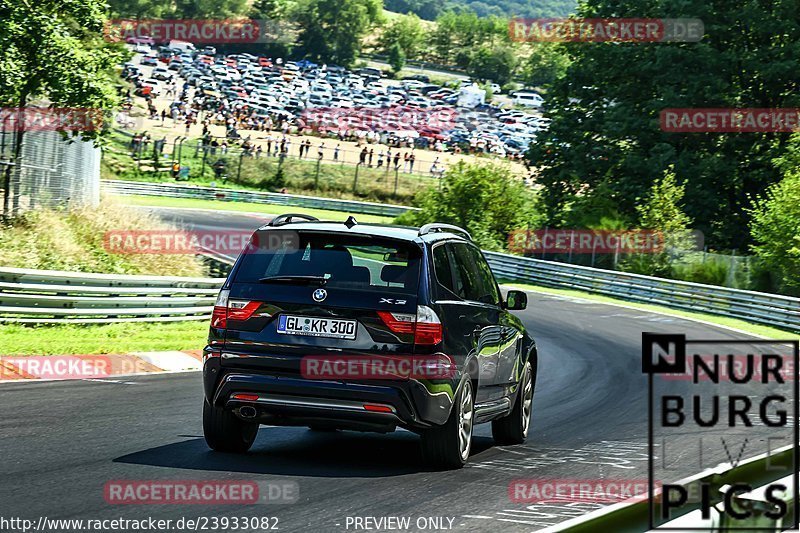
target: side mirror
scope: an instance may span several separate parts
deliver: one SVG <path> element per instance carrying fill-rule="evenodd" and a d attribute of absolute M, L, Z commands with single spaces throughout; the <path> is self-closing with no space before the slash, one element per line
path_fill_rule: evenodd
<path fill-rule="evenodd" d="M 505 308 L 509 310 L 523 310 L 527 308 L 527 295 L 525 292 L 516 290 L 510 290 L 507 294 Z"/>

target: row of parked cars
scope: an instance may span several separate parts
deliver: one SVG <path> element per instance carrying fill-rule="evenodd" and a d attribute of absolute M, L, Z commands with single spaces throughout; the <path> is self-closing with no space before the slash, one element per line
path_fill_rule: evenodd
<path fill-rule="evenodd" d="M 213 47 L 199 50 L 171 47 L 154 48 L 142 43 L 134 45 L 139 60 L 125 65 L 126 73 L 145 91 L 157 96 L 165 92 L 164 84 L 179 78 L 208 98 L 225 100 L 225 109 L 239 109 L 245 106 L 257 116 L 303 121 L 318 111 L 341 111 L 337 116 L 349 118 L 341 127 L 365 129 L 413 138 L 418 147 L 436 144 L 447 149 L 461 149 L 492 152 L 503 156 L 521 153 L 536 139 L 536 134 L 548 125 L 547 120 L 530 112 L 517 109 L 505 109 L 495 104 L 484 104 L 468 107 L 459 107 L 461 90 L 430 83 L 427 77 L 420 75 L 408 77 L 397 83 L 387 81 L 380 70 L 368 67 L 352 70 L 333 65 L 320 65 L 307 61 L 286 61 L 244 53 L 225 55 L 217 54 Z M 396 108 L 417 110 L 416 116 L 447 116 L 449 120 L 416 120 L 412 127 L 399 130 L 397 124 L 374 120 L 376 111 Z M 352 120 L 353 116 L 363 111 L 370 115 L 371 120 Z M 318 125 L 323 132 L 336 133 L 336 128 L 328 124 Z"/>

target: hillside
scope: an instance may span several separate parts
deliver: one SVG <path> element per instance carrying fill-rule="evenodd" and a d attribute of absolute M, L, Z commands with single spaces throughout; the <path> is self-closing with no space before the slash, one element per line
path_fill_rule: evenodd
<path fill-rule="evenodd" d="M 448 9 L 469 9 L 475 12 L 480 16 L 496 15 L 501 16 L 540 17 L 552 17 L 565 16 L 574 12 L 577 4 L 577 0 L 432 0 L 384 0 L 385 8 L 391 11 L 402 13 L 412 12 L 424 19 L 433 20 L 442 12 Z"/>

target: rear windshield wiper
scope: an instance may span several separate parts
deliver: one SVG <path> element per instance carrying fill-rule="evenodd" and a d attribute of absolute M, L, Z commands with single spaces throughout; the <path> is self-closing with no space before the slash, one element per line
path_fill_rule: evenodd
<path fill-rule="evenodd" d="M 309 276 L 297 275 L 281 275 L 279 276 L 270 276 L 259 279 L 259 283 L 293 283 L 309 285 L 315 285 L 323 286 L 328 282 L 328 278 L 323 276 L 315 276 L 307 275 Z"/>

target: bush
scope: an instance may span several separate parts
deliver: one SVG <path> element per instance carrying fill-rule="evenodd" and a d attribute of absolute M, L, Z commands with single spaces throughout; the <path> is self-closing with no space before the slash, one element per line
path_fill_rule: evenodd
<path fill-rule="evenodd" d="M 536 197 L 520 180 L 513 175 L 508 167 L 494 164 L 469 164 L 461 162 L 451 168 L 442 179 L 441 189 L 430 189 L 419 194 L 415 202 L 422 210 L 405 213 L 395 220 L 399 224 L 419 226 L 432 222 L 453 223 L 470 231 L 476 243 L 486 250 L 505 250 L 510 232 L 516 229 L 539 225 L 541 218 L 535 210 Z"/>
<path fill-rule="evenodd" d="M 779 282 L 782 290 L 792 294 L 800 293 L 800 170 L 788 171 L 782 180 L 768 189 L 766 196 L 756 200 L 752 211 L 751 234 L 756 244 L 752 246 L 753 251 L 764 263 L 766 267 L 773 270 L 780 278 Z"/>
<path fill-rule="evenodd" d="M 109 253 L 104 242 L 104 237 L 108 231 L 171 229 L 170 225 L 145 212 L 104 200 L 98 208 L 87 208 L 71 211 L 42 209 L 25 213 L 0 226 L 0 266 L 9 267 L 120 274 L 195 276 L 207 275 L 203 266 L 193 255 L 123 254 Z"/>

